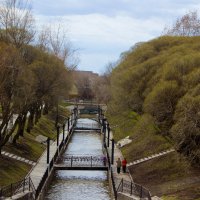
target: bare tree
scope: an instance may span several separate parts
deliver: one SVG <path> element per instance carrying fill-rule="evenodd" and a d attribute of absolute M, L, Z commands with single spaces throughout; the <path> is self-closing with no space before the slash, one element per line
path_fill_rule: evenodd
<path fill-rule="evenodd" d="M 48 53 L 49 49 L 49 40 L 50 34 L 49 36 L 50 31 L 50 27 L 46 26 L 44 26 L 40 32 L 38 36 L 37 42 L 37 46 L 43 51 L 47 51 Z"/>
<path fill-rule="evenodd" d="M 28 44 L 29 43 L 33 40 L 35 32 L 34 29 L 34 19 L 32 13 L 31 6 L 29 2 L 29 0 L 4 0 L 1 5 L 0 10 L 0 19 L 1 37 L 5 40 L 7 40 L 12 43 L 17 47 L 19 48 L 20 47 L 24 44 Z"/>
<path fill-rule="evenodd" d="M 200 19 L 197 11 L 190 11 L 184 15 L 180 18 L 178 18 L 174 24 L 173 23 L 172 27 L 165 27 L 163 33 L 163 35 L 182 36 L 199 36 L 200 34 Z"/>
<path fill-rule="evenodd" d="M 66 31 L 61 24 L 57 24 L 53 26 L 51 25 L 44 26 L 40 33 L 38 39 L 37 44 L 38 42 L 38 46 L 41 50 L 52 53 L 57 57 L 62 60 L 65 65 L 71 70 L 75 70 L 79 62 L 79 60 L 77 52 L 78 50 L 73 48 L 71 43 L 67 37 L 66 35 Z"/>

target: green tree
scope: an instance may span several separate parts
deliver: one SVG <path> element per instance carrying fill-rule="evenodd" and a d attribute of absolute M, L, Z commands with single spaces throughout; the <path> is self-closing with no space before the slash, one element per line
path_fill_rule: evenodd
<path fill-rule="evenodd" d="M 167 133 L 167 132 L 172 124 L 172 119 L 175 109 L 177 101 L 180 95 L 179 87 L 178 86 L 176 82 L 170 82 L 162 82 L 156 85 L 155 87 L 152 91 L 146 98 L 144 104 L 144 111 L 150 114 L 155 117 L 157 123 L 163 132 L 163 133 Z"/>
<path fill-rule="evenodd" d="M 196 163 L 200 163 L 200 152 L 199 148 L 200 144 L 200 95 L 194 97 L 187 95 L 186 94 L 178 103 L 177 108 L 174 117 L 175 124 L 173 126 L 171 130 L 171 133 L 176 143 L 177 147 L 178 150 L 182 153 L 189 157 L 192 162 Z"/>

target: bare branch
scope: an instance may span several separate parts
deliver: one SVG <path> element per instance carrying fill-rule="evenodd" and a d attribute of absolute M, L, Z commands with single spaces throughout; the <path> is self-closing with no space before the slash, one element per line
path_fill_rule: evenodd
<path fill-rule="evenodd" d="M 26 44 L 30 43 L 33 39 L 35 34 L 34 27 L 34 19 L 32 13 L 31 6 L 29 2 L 29 0 L 4 0 L 0 8 L 0 28 L 2 29 L 1 33 L 1 37 L 2 37 L 15 45 L 16 47 L 20 47 L 24 44 Z"/>
<path fill-rule="evenodd" d="M 164 28 L 163 35 L 169 35 L 176 36 L 174 35 L 181 36 L 199 36 L 200 34 L 200 19 L 197 11 L 190 11 L 180 18 L 178 18 L 174 24 L 173 23 L 172 27 L 166 27 Z"/>

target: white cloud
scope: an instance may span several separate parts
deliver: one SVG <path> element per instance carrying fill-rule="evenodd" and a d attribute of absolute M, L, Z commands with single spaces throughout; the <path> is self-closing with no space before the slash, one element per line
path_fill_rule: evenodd
<path fill-rule="evenodd" d="M 79 53 L 81 61 L 80 66 L 85 69 L 86 68 L 90 68 L 95 69 L 96 66 L 96 71 L 101 72 L 102 67 L 104 67 L 108 62 L 112 61 L 116 61 L 121 52 L 125 51 L 137 42 L 141 41 L 145 41 L 151 39 L 155 36 L 155 32 L 158 36 L 163 27 L 163 21 L 157 18 L 153 18 L 144 20 L 135 19 L 129 16 L 124 15 L 118 16 L 109 16 L 98 14 L 89 14 L 87 15 L 71 15 L 60 17 L 51 17 L 37 16 L 38 19 L 45 24 L 50 20 L 52 24 L 53 23 L 58 23 L 61 21 L 63 27 L 65 27 L 68 31 L 69 37 L 73 42 L 76 47 L 81 49 Z"/>
<path fill-rule="evenodd" d="M 38 16 L 41 23 L 41 18 L 44 23 L 49 20 L 53 23 L 59 23 L 60 18 L 62 23 L 69 31 L 70 38 L 74 41 L 82 43 L 88 42 L 88 44 L 94 43 L 98 43 L 102 44 L 102 42 L 113 45 L 115 44 L 122 45 L 132 45 L 136 42 L 150 39 L 156 36 L 155 33 L 159 34 L 164 26 L 164 22 L 158 18 L 152 18 L 144 20 L 135 19 L 129 16 L 112 16 L 114 17 L 98 14 L 90 14 L 86 15 L 72 15 L 60 17 L 44 17 Z"/>
<path fill-rule="evenodd" d="M 98 0 L 94 1 L 88 0 L 62 0 L 54 1 L 45 0 L 36 2 L 36 8 L 41 9 L 36 12 L 41 14 L 36 16 L 38 24 L 50 22 L 51 24 L 60 22 L 67 31 L 66 32 L 76 48 L 81 48 L 80 55 L 82 61 L 79 67 L 90 67 L 94 70 L 96 60 L 96 71 L 100 71 L 100 66 L 102 66 L 106 63 L 118 57 L 122 51 L 125 51 L 138 42 L 143 41 L 147 41 L 160 35 L 165 25 L 171 24 L 176 18 L 183 15 L 186 11 L 200 8 L 199 0 L 164 0 L 160 1 L 154 0 L 142 0 L 138 1 L 128 0 Z"/>

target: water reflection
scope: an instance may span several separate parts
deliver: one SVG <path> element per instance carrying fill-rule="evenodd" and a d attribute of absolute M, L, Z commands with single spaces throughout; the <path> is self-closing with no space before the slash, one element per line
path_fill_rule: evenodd
<path fill-rule="evenodd" d="M 105 200 L 110 199 L 109 188 L 109 186 L 107 180 L 107 176 L 106 172 L 98 171 L 57 171 L 55 180 L 52 185 L 48 194 L 48 197 L 44 199 L 65 200 L 63 199 L 70 200 L 84 200 L 82 199 L 89 200 Z"/>
<path fill-rule="evenodd" d="M 111 200 L 110 194 L 109 187 L 107 179 L 107 172 L 103 171 L 56 171 L 54 179 L 45 199 L 58 200 Z M 102 144 L 100 134 L 95 132 L 75 132 L 70 142 L 66 151 L 63 156 L 72 155 L 102 155 Z M 89 119 L 82 119 L 77 122 L 80 123 L 98 123 L 94 121 Z"/>
<path fill-rule="evenodd" d="M 95 132 L 89 132 L 83 131 L 85 132 L 75 132 L 73 136 L 70 143 L 69 143 L 67 151 L 63 154 L 66 155 L 102 155 L 102 143 L 100 138 L 100 134 Z"/>

